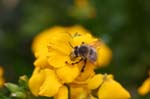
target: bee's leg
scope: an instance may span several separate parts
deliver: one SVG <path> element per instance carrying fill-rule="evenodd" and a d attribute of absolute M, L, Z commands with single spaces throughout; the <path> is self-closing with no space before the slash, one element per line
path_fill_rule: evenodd
<path fill-rule="evenodd" d="M 81 72 L 84 72 L 85 66 L 86 66 L 87 58 L 84 59 L 84 64 L 81 70 Z"/>
<path fill-rule="evenodd" d="M 70 65 L 72 65 L 80 63 L 83 59 L 82 57 L 79 61 L 74 62 L 70 63 Z M 69 61 L 65 61 L 66 64 L 69 64 L 68 62 Z"/>
<path fill-rule="evenodd" d="M 77 64 L 83 60 L 83 59 L 82 57 L 79 61 L 72 63 L 72 65 Z"/>

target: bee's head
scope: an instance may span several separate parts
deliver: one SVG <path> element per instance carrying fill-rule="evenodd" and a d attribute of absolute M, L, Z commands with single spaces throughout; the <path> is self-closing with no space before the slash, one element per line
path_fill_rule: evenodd
<path fill-rule="evenodd" d="M 78 49 L 79 51 L 79 46 L 75 46 L 73 50 L 70 54 L 70 59 L 73 60 L 77 57 L 78 57 L 79 54 Z"/>

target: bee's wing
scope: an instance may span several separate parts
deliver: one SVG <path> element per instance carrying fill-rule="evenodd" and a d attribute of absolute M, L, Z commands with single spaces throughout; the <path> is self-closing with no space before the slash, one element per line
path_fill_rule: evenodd
<path fill-rule="evenodd" d="M 100 47 L 103 43 L 103 42 L 99 40 L 95 40 L 97 41 L 94 41 L 88 45 L 94 48 Z"/>

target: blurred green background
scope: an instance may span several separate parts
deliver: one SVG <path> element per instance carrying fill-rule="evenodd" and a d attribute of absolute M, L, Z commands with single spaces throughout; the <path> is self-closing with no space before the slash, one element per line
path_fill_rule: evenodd
<path fill-rule="evenodd" d="M 110 73 L 114 74 L 116 80 L 120 82 L 123 86 L 129 90 L 132 95 L 132 99 L 149 99 L 150 95 L 142 96 L 138 95 L 137 89 L 148 76 L 147 72 L 150 67 L 150 0 L 87 0 L 89 6 L 84 6 L 84 5 L 80 8 L 74 4 L 75 0 L 0 0 L 0 65 L 4 66 L 5 72 L 5 77 L 6 81 L 17 82 L 19 76 L 26 74 L 30 76 L 34 67 L 33 64 L 34 58 L 31 52 L 31 44 L 33 37 L 41 31 L 52 26 L 58 25 L 65 26 L 69 26 L 79 24 L 83 26 L 87 29 L 91 31 L 94 35 L 103 39 L 113 51 L 113 58 L 111 62 L 107 68 L 103 68 L 98 70 L 97 72 L 106 73 Z"/>

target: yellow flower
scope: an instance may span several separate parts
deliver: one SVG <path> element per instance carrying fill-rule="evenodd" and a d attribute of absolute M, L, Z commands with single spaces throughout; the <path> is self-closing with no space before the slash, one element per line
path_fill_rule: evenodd
<path fill-rule="evenodd" d="M 74 0 L 74 4 L 71 8 L 70 10 L 69 8 L 70 14 L 70 15 L 76 18 L 83 19 L 91 18 L 95 18 L 96 16 L 96 11 L 94 7 L 89 0 Z"/>
<path fill-rule="evenodd" d="M 130 99 L 131 97 L 129 92 L 119 83 L 113 79 L 113 75 L 109 74 L 110 75 L 104 74 L 105 75 L 101 74 L 97 74 L 95 75 L 94 75 L 86 80 L 81 82 L 78 82 L 74 81 L 74 82 L 70 84 L 71 95 L 71 99 L 85 99 L 89 98 L 96 99 L 94 96 L 98 97 L 98 99 Z"/>
<path fill-rule="evenodd" d="M 74 0 L 75 4 L 76 5 L 80 7 L 87 5 L 89 0 Z"/>
<path fill-rule="evenodd" d="M 97 52 L 98 56 L 97 61 L 96 60 L 95 64 L 90 64 L 88 61 L 87 64 L 89 66 L 85 66 L 85 72 L 81 74 L 80 73 L 80 69 L 81 71 L 82 67 L 84 64 L 85 63 L 81 62 L 78 64 L 71 65 L 71 63 L 73 63 L 70 59 L 70 53 L 71 53 L 73 49 L 72 47 L 79 46 L 83 41 L 85 44 L 89 44 L 98 40 L 98 39 L 92 36 L 89 31 L 86 30 L 82 27 L 78 25 L 74 25 L 76 26 L 68 27 L 63 27 L 57 26 L 50 29 L 46 30 L 40 34 L 36 36 L 34 40 L 33 39 L 32 50 L 36 58 L 35 62 L 34 63 L 35 66 L 45 68 L 51 68 L 49 69 L 55 68 L 57 74 L 59 78 L 60 79 L 64 82 L 71 82 L 80 74 L 80 75 L 77 79 L 78 81 L 86 79 L 94 74 L 94 66 L 96 65 L 100 67 L 109 63 L 111 54 L 111 50 L 103 43 L 102 44 L 102 48 L 100 45 L 100 48 L 97 48 Z M 77 58 L 74 62 L 74 63 L 80 60 L 80 58 Z M 70 64 L 66 64 L 66 60 L 68 63 Z M 71 72 L 68 71 L 73 71 L 73 73 Z M 67 70 L 63 71 L 67 68 Z"/>
<path fill-rule="evenodd" d="M 29 80 L 29 87 L 32 93 L 36 96 L 44 96 L 51 97 L 57 94 L 59 90 L 59 89 L 62 85 L 62 84 L 56 76 L 54 71 L 50 69 L 44 68 L 46 69 L 42 69 L 38 67 L 36 67 L 30 79 Z"/>
<path fill-rule="evenodd" d="M 79 41 L 80 40 L 80 42 L 82 42 L 87 43 L 89 39 L 85 37 L 89 37 L 86 35 L 80 36 L 81 39 L 77 39 L 74 39 L 77 38 L 79 37 L 73 37 L 75 38 L 73 39 L 71 35 L 67 33 L 55 33 L 51 39 L 51 42 L 49 42 L 48 49 L 49 53 L 48 54 L 48 60 L 49 64 L 55 68 L 56 68 L 56 72 L 61 69 L 62 69 L 62 73 L 61 75 L 59 71 L 58 73 L 58 77 L 63 80 L 65 81 L 63 82 L 68 82 L 68 80 L 65 80 L 67 77 L 72 78 L 69 82 L 71 82 L 79 75 L 81 70 L 82 70 L 84 63 L 86 66 L 85 65 L 85 73 L 83 72 L 84 74 L 91 75 L 93 73 L 94 67 L 94 63 L 91 64 L 89 60 L 87 60 L 86 64 L 83 62 L 85 61 L 80 61 L 82 57 L 79 56 L 79 57 L 74 60 L 71 60 L 70 55 L 73 50 L 73 48 L 71 48 L 77 46 L 77 44 Z M 70 71 L 68 71 L 64 69 L 61 68 L 69 68 Z M 85 75 L 83 76 L 86 78 L 88 78 Z M 77 68 L 73 70 L 73 67 L 75 68 Z M 91 40 L 92 42 L 92 38 L 90 38 Z M 93 41 L 95 40 L 94 38 Z M 91 68 L 89 69 L 86 68 Z M 88 69 L 88 72 L 86 72 L 87 71 Z M 82 44 L 78 44 L 80 45 Z M 71 68 L 72 70 L 70 70 Z M 76 64 L 73 64 L 74 63 Z"/>
<path fill-rule="evenodd" d="M 99 74 L 97 75 L 96 75 L 92 78 L 87 81 L 88 83 L 88 88 L 93 90 L 98 88 L 98 92 L 97 92 L 99 99 L 129 99 L 131 97 L 129 93 L 126 89 L 122 87 L 122 85 L 118 83 L 118 82 L 114 80 L 112 75 L 108 75 L 104 74 L 105 75 Z"/>
<path fill-rule="evenodd" d="M 34 39 L 32 45 L 32 50 L 36 58 L 35 62 L 34 63 L 35 66 L 44 67 L 48 67 L 52 68 L 51 67 L 48 62 L 47 60 L 48 50 L 47 45 L 48 47 L 48 43 L 52 41 L 51 38 L 53 38 L 53 34 L 58 33 L 68 33 L 72 35 L 75 45 L 73 46 L 80 45 L 82 42 L 81 38 L 82 39 L 84 39 L 85 43 L 90 43 L 97 40 L 97 39 L 93 37 L 89 31 L 85 29 L 81 26 L 80 25 L 76 25 L 71 27 L 66 27 L 56 26 L 52 28 L 46 30 L 37 35 Z M 111 50 L 102 42 L 101 48 L 98 51 L 98 57 L 99 55 L 97 62 L 97 66 L 102 66 L 106 65 L 110 62 L 112 54 Z"/>
<path fill-rule="evenodd" d="M 3 87 L 5 81 L 3 77 L 4 71 L 2 67 L 0 65 L 0 88 Z"/>
<path fill-rule="evenodd" d="M 146 79 L 143 83 L 138 89 L 138 93 L 141 95 L 147 95 L 145 94 L 150 93 L 150 77 Z"/>
<path fill-rule="evenodd" d="M 86 87 L 77 87 L 82 90 L 76 92 L 81 94 L 77 99 L 82 99 L 82 97 L 90 97 L 91 99 L 95 99 L 90 92 L 97 87 L 103 82 L 103 76 L 102 75 L 101 80 L 102 82 L 97 82 L 95 87 L 91 87 L 94 85 L 90 85 L 89 80 L 90 78 L 94 77 L 95 73 L 94 70 L 96 66 L 102 66 L 108 64 L 111 56 L 112 54 L 110 49 L 100 40 L 99 40 L 91 35 L 89 31 L 85 30 L 83 27 L 76 25 L 77 26 L 69 27 L 61 27 L 57 26 L 43 32 L 34 38 L 32 46 L 32 50 L 36 58 L 34 65 L 36 66 L 34 71 L 29 81 L 29 87 L 32 93 L 36 96 L 45 96 L 50 97 L 54 96 L 57 99 L 67 99 L 69 93 L 68 89 L 65 85 L 65 84 L 69 85 L 72 89 L 70 90 L 72 91 L 76 90 L 76 88 L 71 86 L 73 82 L 74 83 L 79 84 L 86 83 Z M 76 53 L 74 51 L 76 46 L 80 47 L 82 43 L 89 45 L 89 47 L 93 45 L 94 44 L 97 55 L 97 60 L 93 62 L 92 63 L 90 59 L 85 62 L 86 61 L 82 58 L 88 58 L 86 57 L 80 56 L 74 57 L 72 56 Z M 98 41 L 98 44 L 94 43 Z M 77 95 L 76 93 L 74 94 Z"/>

